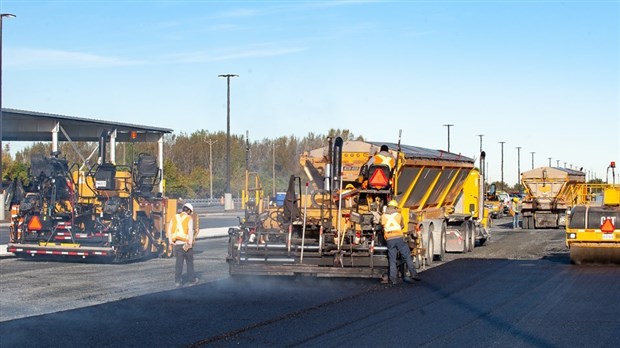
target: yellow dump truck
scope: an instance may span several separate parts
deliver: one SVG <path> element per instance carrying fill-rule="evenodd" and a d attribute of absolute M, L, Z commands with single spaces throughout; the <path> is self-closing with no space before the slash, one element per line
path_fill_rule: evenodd
<path fill-rule="evenodd" d="M 569 220 L 566 230 L 566 245 L 570 250 L 570 258 L 572 263 L 579 264 L 586 262 L 605 263 L 620 263 L 620 185 L 608 185 L 604 188 L 602 196 L 590 196 L 589 202 L 576 205 L 570 209 Z"/>
<path fill-rule="evenodd" d="M 574 189 L 575 185 L 585 183 L 585 173 L 573 169 L 554 167 L 540 167 L 521 173 L 521 182 L 525 190 L 525 197 L 522 202 L 522 208 L 521 212 L 523 229 L 557 228 L 566 226 L 566 211 L 571 203 L 566 201 L 566 195 Z"/>
<path fill-rule="evenodd" d="M 404 233 L 419 267 L 444 257 L 446 251 L 467 252 L 484 243 L 489 236 L 485 224 L 480 174 L 474 167 L 473 159 L 442 151 L 390 143 L 347 141 L 337 138 L 322 148 L 302 154 L 300 162 L 308 178 L 291 177 L 283 206 L 263 212 L 254 220 L 259 222 L 248 228 L 230 229 L 228 262 L 231 275 L 289 275 L 304 274 L 322 277 L 355 277 L 378 278 L 387 273 L 387 251 L 380 223 L 380 217 L 387 202 L 393 199 L 398 202 L 407 227 Z M 383 166 L 367 165 L 368 158 L 378 151 L 381 145 L 387 145 L 397 163 L 392 170 Z"/>

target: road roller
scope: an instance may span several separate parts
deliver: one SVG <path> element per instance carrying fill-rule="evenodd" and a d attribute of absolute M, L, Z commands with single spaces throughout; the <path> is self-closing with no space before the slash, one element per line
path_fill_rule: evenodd
<path fill-rule="evenodd" d="M 570 251 L 570 259 L 572 264 L 593 263 L 620 263 L 620 185 L 610 185 L 603 189 L 602 195 L 587 203 L 576 205 L 569 210 L 569 222 L 566 228 L 566 244 Z"/>

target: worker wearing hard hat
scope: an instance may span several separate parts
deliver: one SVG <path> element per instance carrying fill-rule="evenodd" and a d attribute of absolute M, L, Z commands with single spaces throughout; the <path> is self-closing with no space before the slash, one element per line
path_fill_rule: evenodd
<path fill-rule="evenodd" d="M 412 283 L 414 279 L 419 282 L 420 278 L 417 272 L 411 256 L 411 252 L 403 237 L 403 232 L 404 226 L 402 216 L 398 208 L 398 204 L 394 199 L 388 202 L 386 210 L 381 217 L 381 223 L 383 227 L 384 235 L 387 244 L 389 267 L 389 282 L 396 285 L 398 282 L 396 262 L 398 251 L 401 255 L 405 260 L 410 274 L 410 276 L 405 276 L 403 280 L 408 283 Z"/>
<path fill-rule="evenodd" d="M 367 166 L 374 165 L 384 165 L 389 167 L 390 171 L 392 171 L 395 165 L 395 160 L 394 156 L 390 153 L 387 145 L 381 145 L 379 152 L 372 156 L 366 164 Z"/>
<path fill-rule="evenodd" d="M 175 270 L 175 286 L 180 287 L 182 283 L 182 276 L 184 261 L 187 265 L 187 272 L 188 280 L 190 285 L 195 285 L 198 281 L 195 275 L 193 261 L 194 225 L 192 217 L 193 207 L 191 203 L 184 203 L 181 213 L 175 215 L 168 227 L 168 235 L 169 241 L 173 247 L 173 251 L 176 259 Z"/>
<path fill-rule="evenodd" d="M 514 197 L 512 200 L 511 205 L 511 213 L 513 216 L 513 229 L 515 229 L 519 228 L 519 219 L 521 208 L 521 204 L 518 198 Z"/>

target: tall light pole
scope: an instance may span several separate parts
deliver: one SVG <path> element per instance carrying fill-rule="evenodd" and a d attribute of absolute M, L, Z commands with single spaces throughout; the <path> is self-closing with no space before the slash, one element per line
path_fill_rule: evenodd
<path fill-rule="evenodd" d="M 550 157 L 548 157 L 549 163 L 549 167 L 553 166 L 552 165 L 551 162 L 552 158 Z"/>
<path fill-rule="evenodd" d="M 483 159 L 482 154 L 482 137 L 485 135 L 481 134 L 476 135 L 479 137 L 480 141 L 479 154 L 483 163 L 481 163 L 481 167 L 483 179 L 483 192 L 486 192 L 486 179 L 487 181 L 486 172 L 486 160 L 485 156 Z"/>
<path fill-rule="evenodd" d="M 520 151 L 522 147 L 518 146 L 520 147 L 516 147 L 518 154 L 518 170 L 517 185 L 521 184 L 520 183 Z"/>
<path fill-rule="evenodd" d="M 503 191 L 504 189 L 504 144 L 507 142 L 503 141 L 498 142 L 501 144 L 501 187 Z"/>
<path fill-rule="evenodd" d="M 231 193 L 230 179 L 231 157 L 230 152 L 231 148 L 230 143 L 230 77 L 238 77 L 238 75 L 232 74 L 222 74 L 217 77 L 222 77 L 227 79 L 227 167 L 226 165 L 227 171 L 227 180 L 226 193 Z"/>
<path fill-rule="evenodd" d="M 531 154 L 531 169 L 534 169 L 534 156 L 535 152 L 530 152 Z"/>
<path fill-rule="evenodd" d="M 556 167 L 558 167 L 559 169 L 560 165 L 559 167 L 560 160 L 556 160 Z"/>
<path fill-rule="evenodd" d="M 450 127 L 455 126 L 452 124 L 444 124 L 443 126 L 447 127 L 447 152 L 450 152 Z"/>
<path fill-rule="evenodd" d="M 275 181 L 275 140 L 272 144 L 272 199 L 276 200 L 275 199 L 276 194 Z"/>
<path fill-rule="evenodd" d="M 5 206 L 4 204 L 5 198 L 3 186 L 2 163 L 3 148 L 2 139 L 3 128 L 2 123 L 3 119 L 2 110 L 2 22 L 5 17 L 10 18 L 16 17 L 15 15 L 8 13 L 2 13 L 0 16 L 0 209 L 0 220 L 4 220 L 5 216 Z"/>

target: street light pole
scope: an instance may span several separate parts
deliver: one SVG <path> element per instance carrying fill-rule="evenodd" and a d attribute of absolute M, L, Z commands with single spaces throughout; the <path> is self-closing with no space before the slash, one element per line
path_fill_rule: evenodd
<path fill-rule="evenodd" d="M 227 79 L 227 167 L 226 165 L 227 171 L 227 180 L 226 193 L 231 193 L 230 177 L 231 157 L 230 153 L 231 149 L 230 142 L 230 77 L 238 77 L 238 75 L 232 74 L 222 74 L 217 77 L 222 77 Z"/>
<path fill-rule="evenodd" d="M 483 152 L 482 151 L 482 137 L 485 135 L 481 134 L 476 135 L 480 138 L 479 144 L 480 143 L 479 153 Z"/>
<path fill-rule="evenodd" d="M 549 163 L 549 167 L 553 166 L 552 165 L 551 162 L 552 158 L 550 157 L 548 157 Z"/>
<path fill-rule="evenodd" d="M 275 140 L 272 144 L 272 199 L 276 200 L 275 199 L 276 194 L 275 181 Z"/>
<path fill-rule="evenodd" d="M 3 128 L 2 124 L 3 119 L 2 108 L 2 22 L 5 17 L 10 18 L 16 17 L 15 15 L 8 13 L 2 13 L 0 16 L 0 220 L 4 220 L 5 216 L 5 208 L 6 208 L 4 203 L 5 199 L 5 194 L 4 194 L 2 169 L 3 169 L 2 163 L 3 147 L 2 141 L 3 135 Z"/>
<path fill-rule="evenodd" d="M 450 127 L 455 126 L 452 124 L 444 124 L 443 126 L 447 127 L 447 152 L 450 152 Z"/>
<path fill-rule="evenodd" d="M 520 151 L 522 147 L 518 146 L 520 147 L 516 147 L 518 154 L 518 172 L 517 185 L 521 184 L 520 183 Z"/>
<path fill-rule="evenodd" d="M 534 156 L 535 152 L 530 152 L 531 154 L 531 169 L 534 169 Z"/>
<path fill-rule="evenodd" d="M 498 142 L 501 144 L 501 187 L 503 191 L 504 189 L 504 144 L 507 142 L 503 141 Z"/>

